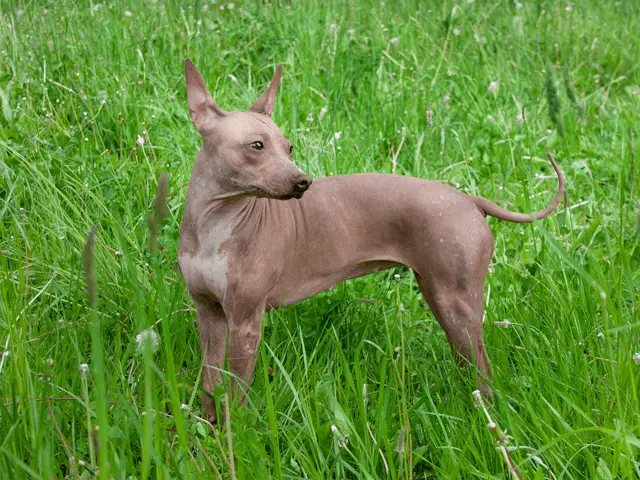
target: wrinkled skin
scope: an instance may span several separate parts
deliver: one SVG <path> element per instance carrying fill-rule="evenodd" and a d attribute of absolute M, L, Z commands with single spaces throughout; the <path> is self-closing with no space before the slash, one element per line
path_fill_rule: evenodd
<path fill-rule="evenodd" d="M 555 161 L 550 157 L 559 179 L 559 189 L 553 202 L 546 209 L 532 215 L 510 212 L 481 197 L 468 196 L 442 184 L 404 176 L 376 174 L 345 175 L 312 180 L 291 161 L 292 146 L 270 118 L 282 70 L 279 66 L 269 87 L 247 112 L 224 112 L 215 104 L 195 66 L 188 59 L 185 63 L 189 109 L 194 123 L 204 144 L 193 167 L 181 228 L 179 259 L 180 268 L 196 306 L 204 366 L 204 407 L 211 421 L 217 418 L 210 392 L 221 382 L 226 358 L 234 392 L 244 402 L 252 379 L 264 312 L 308 298 L 345 280 L 403 264 L 411 268 L 432 312 L 444 330 L 455 355 L 477 367 L 479 389 L 487 396 L 492 396 L 486 381 L 491 379 L 482 330 L 484 280 L 495 244 L 485 220 L 486 214 L 514 222 L 530 222 L 552 213 L 563 195 L 564 179 Z"/>

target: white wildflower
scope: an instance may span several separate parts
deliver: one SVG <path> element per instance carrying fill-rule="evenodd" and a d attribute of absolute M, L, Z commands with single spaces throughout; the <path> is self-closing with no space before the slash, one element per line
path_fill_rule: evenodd
<path fill-rule="evenodd" d="M 640 352 L 638 352 L 634 354 L 632 358 L 636 363 L 640 363 Z"/>
<path fill-rule="evenodd" d="M 505 320 L 501 321 L 497 321 L 493 323 L 493 325 L 504 328 L 507 328 L 511 326 L 512 324 L 512 322 L 508 320 Z"/>
<path fill-rule="evenodd" d="M 88 374 L 89 368 L 88 364 L 85 363 L 81 363 L 79 367 L 80 373 L 84 376 Z"/>
<path fill-rule="evenodd" d="M 487 90 L 488 93 L 493 93 L 497 88 L 500 82 L 500 79 L 497 80 L 493 81 L 492 81 L 489 86 Z"/>
<path fill-rule="evenodd" d="M 454 28 L 453 33 L 455 36 L 459 36 L 461 32 L 460 29 L 456 28 Z"/>
<path fill-rule="evenodd" d="M 124 12 L 125 16 L 130 17 L 134 16 L 133 15 L 132 12 L 131 12 L 127 10 Z"/>
<path fill-rule="evenodd" d="M 139 135 L 136 140 L 136 143 L 141 146 L 144 145 L 145 141 L 143 137 Z"/>
<path fill-rule="evenodd" d="M 144 348 L 148 345 L 152 353 L 156 353 L 158 347 L 159 341 L 158 336 L 152 326 L 142 332 L 136 336 L 136 341 L 138 345 L 138 351 L 141 355 L 144 350 Z"/>

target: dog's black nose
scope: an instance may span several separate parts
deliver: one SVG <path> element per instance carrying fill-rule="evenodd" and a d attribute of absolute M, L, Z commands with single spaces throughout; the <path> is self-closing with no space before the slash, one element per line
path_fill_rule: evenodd
<path fill-rule="evenodd" d="M 305 175 L 301 178 L 297 180 L 295 187 L 296 191 L 300 193 L 307 191 L 310 186 L 313 180 L 309 177 Z"/>

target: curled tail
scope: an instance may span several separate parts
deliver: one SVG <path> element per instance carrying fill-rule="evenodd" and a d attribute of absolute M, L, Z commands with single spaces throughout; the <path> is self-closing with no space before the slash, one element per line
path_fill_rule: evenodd
<path fill-rule="evenodd" d="M 555 171 L 558 178 L 558 189 L 554 200 L 544 209 L 533 214 L 527 214 L 510 211 L 499 206 L 487 199 L 480 197 L 472 197 L 477 207 L 486 215 L 502 219 L 506 221 L 518 223 L 529 223 L 544 218 L 554 211 L 560 202 L 564 194 L 565 180 L 563 173 L 556 162 L 554 158 L 551 154 L 546 154 L 551 163 Z"/>

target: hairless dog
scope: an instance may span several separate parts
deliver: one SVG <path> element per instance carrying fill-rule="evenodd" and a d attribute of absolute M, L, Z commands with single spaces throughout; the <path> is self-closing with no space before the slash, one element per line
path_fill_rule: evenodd
<path fill-rule="evenodd" d="M 214 101 L 193 62 L 185 60 L 188 105 L 192 121 L 202 137 L 203 148 L 198 152 L 189 184 L 180 237 L 179 266 L 196 306 L 203 363 L 204 408 L 211 421 L 216 421 L 216 411 L 211 395 L 215 386 L 221 383 L 227 357 L 234 394 L 246 403 L 246 391 L 238 391 L 239 383 L 251 384 L 257 347 L 261 336 L 261 320 L 265 311 L 294 303 L 328 289 L 339 282 L 403 264 L 411 268 L 428 305 L 446 334 L 454 355 L 476 365 L 479 389 L 486 395 L 492 395 L 486 382 L 490 377 L 482 330 L 484 283 L 495 242 L 484 218 L 488 215 L 519 224 L 547 217 L 558 205 L 564 193 L 564 176 L 552 156 L 548 156 L 560 182 L 554 200 L 546 209 L 531 215 L 511 212 L 484 198 L 466 195 L 443 184 L 406 176 L 383 174 L 358 174 L 321 178 L 314 181 L 292 162 L 293 147 L 271 118 L 283 67 L 279 65 L 268 88 L 246 112 L 224 112 Z"/>

